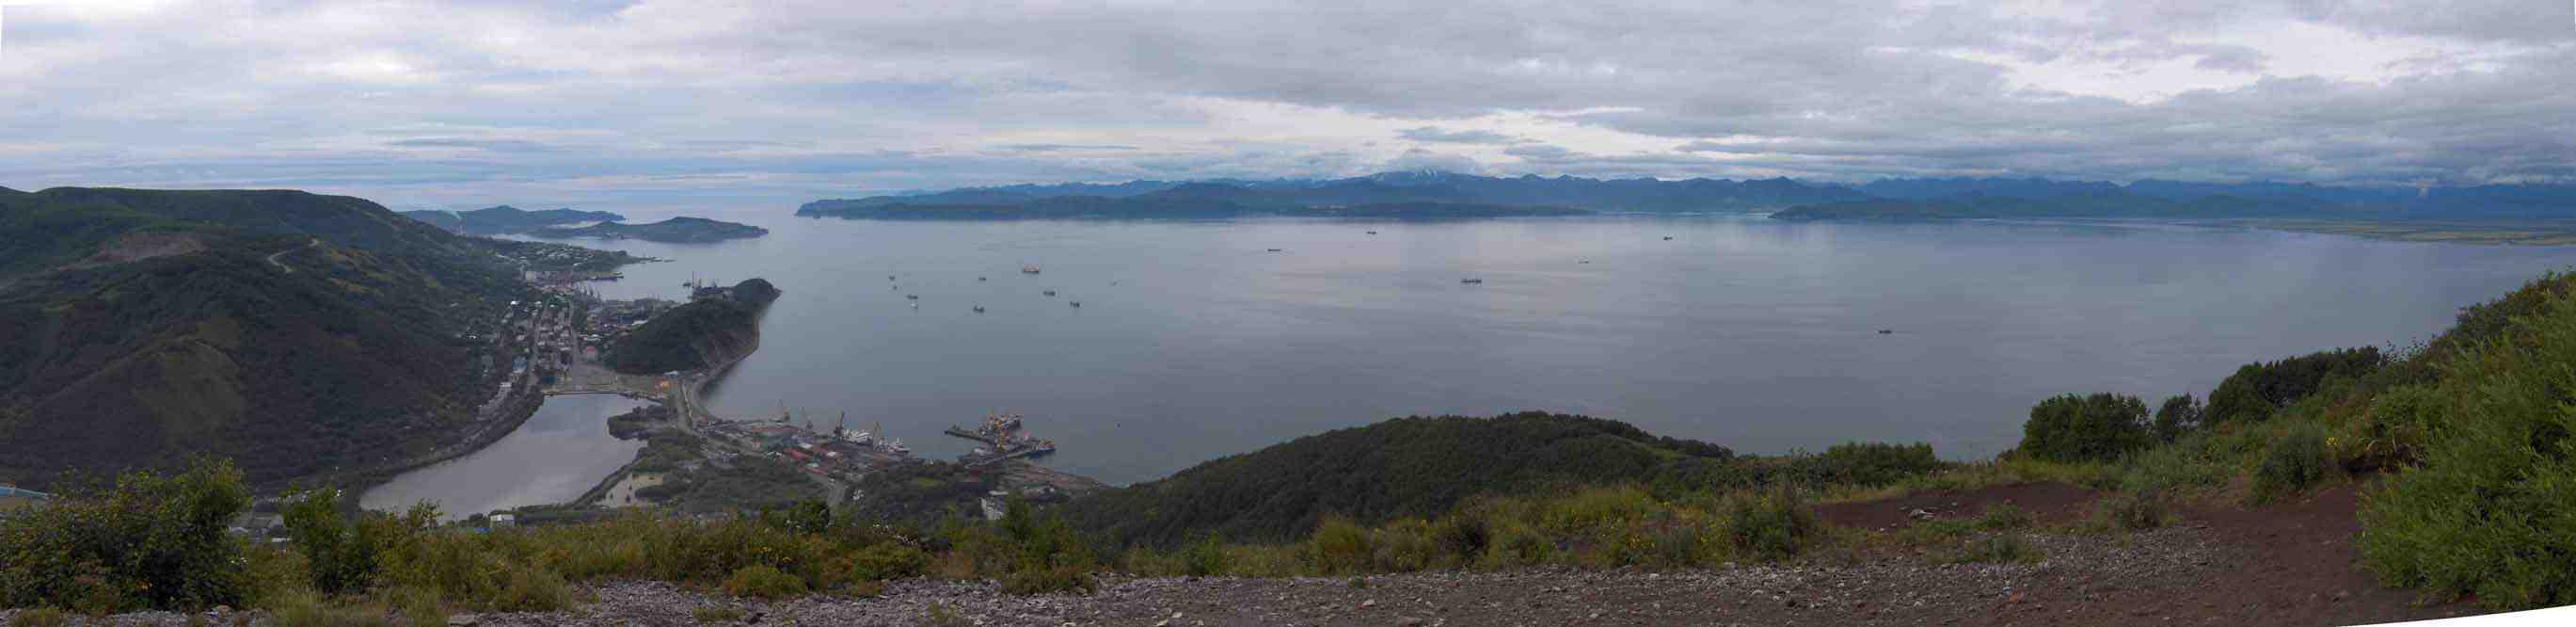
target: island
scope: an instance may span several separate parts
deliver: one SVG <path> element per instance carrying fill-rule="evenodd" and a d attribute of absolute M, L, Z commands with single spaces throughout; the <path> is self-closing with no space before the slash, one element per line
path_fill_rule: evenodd
<path fill-rule="evenodd" d="M 769 231 L 761 227 L 694 217 L 676 217 L 664 221 L 642 224 L 627 224 L 611 221 L 584 227 L 549 227 L 536 229 L 526 232 L 530 236 L 553 239 L 594 238 L 617 240 L 632 239 L 666 243 L 707 243 L 765 236 Z"/>

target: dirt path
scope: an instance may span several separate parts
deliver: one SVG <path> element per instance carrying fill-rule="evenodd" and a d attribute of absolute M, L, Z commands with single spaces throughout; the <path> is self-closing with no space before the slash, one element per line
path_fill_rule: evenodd
<path fill-rule="evenodd" d="M 295 269 L 283 263 L 280 259 L 283 255 L 302 249 L 319 247 L 322 243 L 320 239 L 311 239 L 306 246 L 290 248 L 265 256 L 265 260 L 288 274 L 294 273 Z"/>

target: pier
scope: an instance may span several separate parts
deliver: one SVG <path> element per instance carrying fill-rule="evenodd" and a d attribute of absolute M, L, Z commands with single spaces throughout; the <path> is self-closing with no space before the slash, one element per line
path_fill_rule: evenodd
<path fill-rule="evenodd" d="M 978 428 L 971 430 L 957 426 L 949 426 L 944 430 L 944 434 L 985 443 L 989 449 L 961 456 L 961 463 L 971 466 L 985 465 L 1011 459 L 1044 455 L 1054 452 L 1056 446 L 1050 441 L 1036 438 L 1026 432 L 1023 416 L 1013 414 L 997 414 L 987 416 Z"/>

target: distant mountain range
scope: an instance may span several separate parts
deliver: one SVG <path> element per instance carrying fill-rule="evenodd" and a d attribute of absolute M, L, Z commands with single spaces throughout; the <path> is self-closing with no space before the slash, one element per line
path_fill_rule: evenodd
<path fill-rule="evenodd" d="M 1110 184 L 1029 184 L 817 201 L 800 206 L 797 215 L 822 217 L 982 219 L 1096 217 L 1136 218 L 1289 215 L 1392 217 L 1462 217 L 1603 212 L 1774 212 L 1774 217 L 1792 220 L 1871 220 L 2039 217 L 2482 219 L 2576 218 L 2576 185 L 2494 185 L 2415 188 L 2345 187 L 2268 182 L 2218 183 L 2142 180 L 2126 184 L 2029 178 L 1949 178 L 1887 179 L 1851 186 L 1786 179 L 1595 179 L 1567 176 L 1492 177 L 1432 171 L 1407 171 L 1340 179 L 1138 181 Z"/>
<path fill-rule="evenodd" d="M 649 241 L 675 243 L 702 243 L 760 237 L 768 234 L 767 230 L 756 226 L 691 217 L 676 217 L 659 222 L 640 224 L 628 224 L 612 221 L 581 227 L 543 227 L 525 231 L 528 235 L 545 238 L 576 238 L 637 239 Z"/>
<path fill-rule="evenodd" d="M 600 211 L 579 211 L 566 208 L 540 211 L 528 211 L 506 205 L 461 212 L 437 210 L 406 211 L 401 214 L 455 233 L 484 235 L 521 233 L 540 228 L 580 223 L 623 221 L 624 217 L 616 213 Z"/>

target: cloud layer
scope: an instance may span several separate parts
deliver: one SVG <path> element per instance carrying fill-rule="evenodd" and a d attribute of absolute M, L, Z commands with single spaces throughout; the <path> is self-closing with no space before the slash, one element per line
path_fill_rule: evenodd
<path fill-rule="evenodd" d="M 75 184 L 307 187 L 426 206 L 727 193 L 786 199 L 914 188 L 1034 181 L 1350 175 L 1394 167 L 1605 176 L 1797 177 L 1848 182 L 1886 176 L 1997 175 L 2109 179 L 2277 180 L 2384 184 L 2576 181 L 2576 20 L 2565 3 L 2267 1 L 2204 7 L 2169 3 L 1691 2 L 1531 2 L 1469 7 L 1450 2 L 1294 3 L 1027 3 L 665 2 L 265 2 L 246 0 L 12 0 L 0 25 L 0 184 L 23 189 Z"/>

